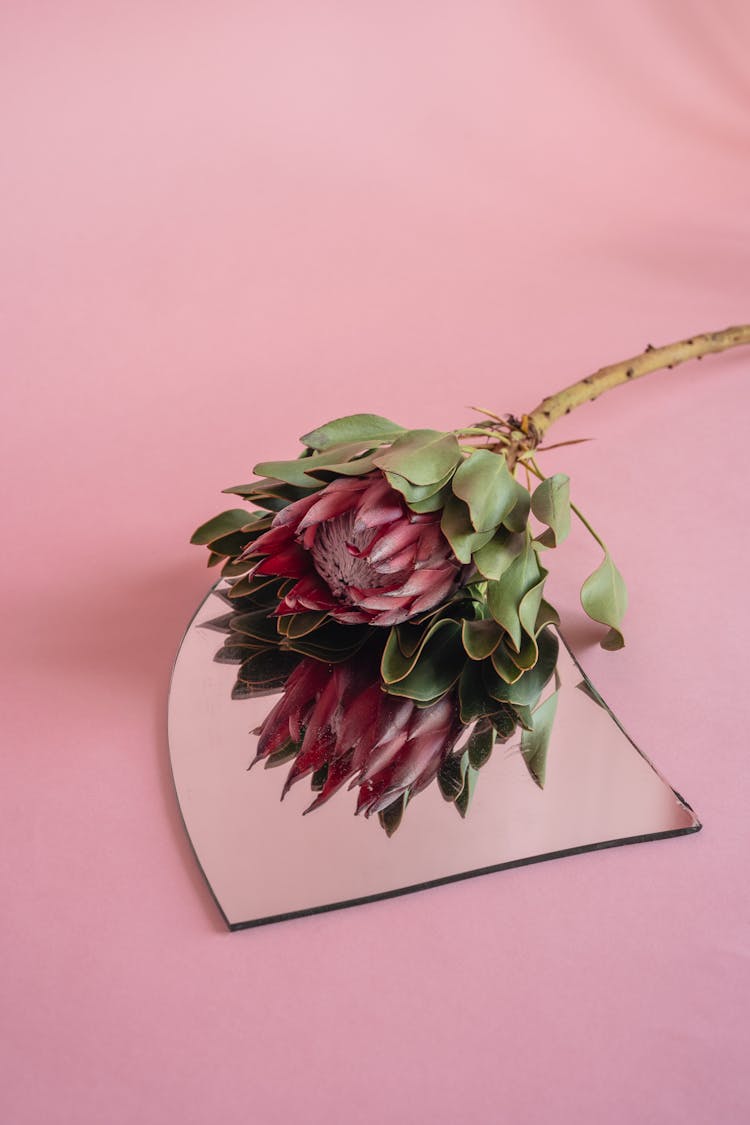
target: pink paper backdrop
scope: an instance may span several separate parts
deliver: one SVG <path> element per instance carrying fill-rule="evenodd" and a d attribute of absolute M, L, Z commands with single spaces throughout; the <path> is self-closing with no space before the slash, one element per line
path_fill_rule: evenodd
<path fill-rule="evenodd" d="M 423 426 L 461 424 L 471 403 L 518 411 L 598 365 L 686 334 L 749 319 L 748 5 L 742 0 L 373 3 L 7 3 L 0 14 L 3 565 L 2 891 L 0 1118 L 9 1123 L 402 1122 L 737 1122 L 748 1117 L 748 753 L 746 565 L 750 354 L 719 357 L 618 392 L 558 425 L 557 439 L 594 435 L 597 441 L 548 455 L 548 466 L 572 473 L 578 501 L 605 534 L 632 590 L 627 650 L 614 656 L 593 648 L 590 630 L 568 626 L 591 676 L 634 736 L 706 822 L 699 836 L 567 859 L 370 906 L 234 935 L 225 933 L 193 862 L 171 791 L 164 724 L 169 667 L 183 628 L 210 580 L 188 536 L 259 459 L 293 452 L 296 435 L 334 414 L 371 409 Z M 576 621 L 576 577 L 598 561 L 595 545 L 578 533 L 555 561 L 553 593 Z"/>

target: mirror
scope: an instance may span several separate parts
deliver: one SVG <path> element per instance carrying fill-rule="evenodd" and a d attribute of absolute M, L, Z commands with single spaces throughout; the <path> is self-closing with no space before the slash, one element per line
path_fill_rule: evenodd
<path fill-rule="evenodd" d="M 369 754 L 380 753 L 369 783 L 348 790 L 356 760 L 331 778 L 325 768 L 309 769 L 280 797 L 297 752 L 288 743 L 289 724 L 310 724 L 311 707 L 333 675 L 342 698 L 362 698 L 372 677 L 366 654 L 358 653 L 348 668 L 316 665 L 327 674 L 314 676 L 303 667 L 260 666 L 240 682 L 237 664 L 230 664 L 215 623 L 227 609 L 217 588 L 205 598 L 185 635 L 174 666 L 169 703 L 169 739 L 173 776 L 183 819 L 199 864 L 229 929 L 238 929 L 395 895 L 508 867 L 604 847 L 697 832 L 701 825 L 687 803 L 671 788 L 623 731 L 561 639 L 557 666 L 560 682 L 543 789 L 536 784 L 521 752 L 519 731 L 494 748 L 479 772 L 463 819 L 449 799 L 469 732 L 450 715 L 424 709 L 417 718 L 431 738 L 411 739 L 424 788 L 410 799 L 401 822 L 393 799 L 393 768 L 384 787 L 384 767 L 394 760 L 380 735 L 397 727 L 400 719 L 363 706 L 368 731 L 380 724 L 378 738 L 369 736 Z M 248 770 L 260 746 L 267 757 Z M 325 804 L 302 816 L 311 803 Z M 358 802 L 364 815 L 354 815 Z"/>

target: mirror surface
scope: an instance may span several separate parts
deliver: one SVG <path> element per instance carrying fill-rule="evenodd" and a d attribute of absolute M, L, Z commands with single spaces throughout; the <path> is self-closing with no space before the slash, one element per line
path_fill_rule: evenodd
<path fill-rule="evenodd" d="M 292 788 L 281 803 L 280 794 L 290 765 L 265 770 L 262 763 L 248 772 L 258 741 L 254 733 L 281 697 L 279 693 L 244 699 L 232 699 L 237 668 L 214 660 L 222 638 L 205 625 L 227 608 L 221 597 L 211 591 L 187 629 L 175 663 L 169 699 L 169 739 L 173 776 L 183 819 L 200 866 L 229 928 L 236 929 L 396 894 L 505 867 L 606 846 L 695 832 L 701 827 L 691 808 L 675 793 L 623 731 L 614 717 L 594 694 L 578 689 L 585 676 L 563 643 L 557 660 L 561 683 L 543 790 L 534 785 L 523 760 L 517 735 L 495 749 L 481 770 L 466 819 L 462 819 L 434 782 L 410 801 L 399 830 L 389 838 L 374 817 L 353 816 L 357 793 L 341 787 L 322 808 L 303 816 L 313 797 L 307 780 Z"/>

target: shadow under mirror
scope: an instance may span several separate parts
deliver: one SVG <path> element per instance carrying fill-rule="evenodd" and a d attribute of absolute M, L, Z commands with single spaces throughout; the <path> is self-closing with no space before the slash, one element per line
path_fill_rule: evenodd
<path fill-rule="evenodd" d="M 379 675 L 383 644 L 372 629 L 332 664 L 305 653 L 268 650 L 254 628 L 227 605 L 226 590 L 217 587 L 203 602 L 185 635 L 174 667 L 169 704 L 169 741 L 175 788 L 193 849 L 228 927 L 237 929 L 395 895 L 508 867 L 598 848 L 694 832 L 701 827 L 694 813 L 630 740 L 554 630 L 547 629 L 545 660 L 556 669 L 532 715 L 521 697 L 506 703 L 475 677 L 423 704 L 381 690 Z"/>

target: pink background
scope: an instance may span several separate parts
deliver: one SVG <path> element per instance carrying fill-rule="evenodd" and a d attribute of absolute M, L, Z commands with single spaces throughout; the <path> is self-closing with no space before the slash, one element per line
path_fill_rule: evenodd
<path fill-rule="evenodd" d="M 555 437 L 595 436 L 597 441 L 548 454 L 547 466 L 572 473 L 576 499 L 606 537 L 632 591 L 627 650 L 612 656 L 592 647 L 592 631 L 578 625 L 576 581 L 599 560 L 595 545 L 578 533 L 556 558 L 553 589 L 588 672 L 638 741 L 706 823 L 698 836 L 566 859 L 347 911 L 238 934 L 225 933 L 187 847 L 171 788 L 164 725 L 169 668 L 183 628 L 210 582 L 200 552 L 186 543 L 194 526 L 223 506 L 220 488 L 247 478 L 257 459 L 293 453 L 296 435 L 337 413 L 374 409 L 414 425 L 461 425 L 471 403 L 519 412 L 593 367 L 676 337 L 749 319 L 748 5 L 742 0 L 396 3 L 7 3 L 0 14 L 3 523 L 2 951 L 0 1117 L 10 1123 L 431 1121 L 737 1122 L 750 1113 L 747 1064 L 749 980 L 746 546 L 750 353 L 705 360 L 614 394 L 559 424 Z"/>

